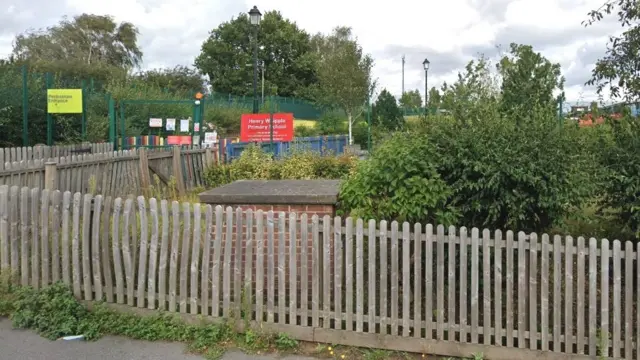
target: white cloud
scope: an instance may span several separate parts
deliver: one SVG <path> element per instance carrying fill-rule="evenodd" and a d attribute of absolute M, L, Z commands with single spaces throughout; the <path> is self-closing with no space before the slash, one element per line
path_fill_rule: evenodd
<path fill-rule="evenodd" d="M 594 97 L 593 90 L 581 86 L 588 78 L 594 60 L 604 52 L 606 37 L 616 31 L 614 19 L 586 30 L 581 24 L 588 11 L 601 6 L 601 0 L 457 0 L 435 1 L 399 0 L 391 2 L 373 3 L 356 0 L 329 0 L 315 4 L 291 0 L 256 0 L 249 2 L 226 0 L 194 0 L 187 2 L 175 0 L 116 0 L 108 2 L 93 0 L 69 0 L 53 3 L 40 0 L 28 8 L 15 0 L 0 0 L 0 20 L 6 19 L 0 32 L 0 56 L 8 54 L 11 49 L 11 40 L 16 33 L 31 28 L 39 28 L 53 25 L 64 15 L 71 16 L 82 12 L 113 15 L 118 21 L 131 21 L 140 28 L 145 67 L 191 65 L 212 28 L 255 5 L 263 11 L 278 9 L 286 17 L 295 21 L 310 33 L 331 31 L 335 26 L 346 25 L 351 27 L 366 51 L 374 55 L 376 62 L 374 73 L 380 84 L 399 96 L 401 89 L 401 56 L 406 53 L 405 85 L 407 89 L 424 89 L 424 74 L 421 63 L 426 56 L 433 61 L 428 84 L 438 86 L 444 81 L 455 79 L 455 73 L 478 52 L 495 54 L 494 45 L 506 46 L 511 41 L 532 44 L 536 50 L 561 64 L 568 79 L 567 95 L 570 101 L 577 101 L 580 94 L 585 101 Z"/>

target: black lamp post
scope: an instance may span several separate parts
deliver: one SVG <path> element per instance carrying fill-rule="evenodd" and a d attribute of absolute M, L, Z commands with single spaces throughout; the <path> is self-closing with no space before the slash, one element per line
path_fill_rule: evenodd
<path fill-rule="evenodd" d="M 426 57 L 424 61 L 423 60 L 423 65 L 425 73 L 425 116 L 428 115 L 428 73 L 430 62 Z"/>
<path fill-rule="evenodd" d="M 254 35 L 254 45 L 253 64 L 254 68 L 253 79 L 253 112 L 254 114 L 258 113 L 259 109 L 259 104 L 257 88 L 258 64 L 258 27 L 260 23 L 261 19 L 261 13 L 255 5 L 249 12 L 250 22 L 253 27 Z"/>

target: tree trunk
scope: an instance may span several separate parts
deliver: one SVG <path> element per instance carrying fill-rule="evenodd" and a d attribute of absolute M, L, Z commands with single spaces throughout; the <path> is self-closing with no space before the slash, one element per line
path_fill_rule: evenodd
<path fill-rule="evenodd" d="M 351 113 L 349 112 L 347 112 L 348 124 L 348 143 L 349 145 L 353 145 L 352 130 L 352 123 L 353 119 Z"/>

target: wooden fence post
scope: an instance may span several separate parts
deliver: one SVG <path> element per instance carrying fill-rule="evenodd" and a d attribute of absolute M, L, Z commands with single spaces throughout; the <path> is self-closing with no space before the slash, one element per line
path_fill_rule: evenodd
<path fill-rule="evenodd" d="M 207 167 L 212 166 L 214 162 L 212 150 L 210 147 L 206 147 L 208 148 L 205 148 L 205 167 Z"/>
<path fill-rule="evenodd" d="M 57 190 L 57 163 L 53 161 L 45 162 L 45 181 L 44 185 L 45 189 L 53 191 L 53 190 Z"/>
<path fill-rule="evenodd" d="M 139 161 L 140 179 L 142 191 L 145 196 L 150 196 L 149 192 L 150 190 L 151 183 L 148 160 L 147 151 L 145 148 L 139 148 Z"/>
<path fill-rule="evenodd" d="M 182 168 L 181 154 L 181 150 L 180 146 L 173 146 L 173 163 L 172 161 L 173 168 L 173 175 L 175 179 L 176 183 L 176 187 L 178 192 L 180 196 L 186 195 L 186 193 L 183 175 Z"/>

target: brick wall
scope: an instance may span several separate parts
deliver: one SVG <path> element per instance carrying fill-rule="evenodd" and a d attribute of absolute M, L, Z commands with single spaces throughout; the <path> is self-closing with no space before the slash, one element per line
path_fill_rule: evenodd
<path fill-rule="evenodd" d="M 252 253 L 251 260 L 253 262 L 252 271 L 253 292 L 254 296 L 257 276 L 263 275 L 263 294 L 265 301 L 268 296 L 269 261 L 270 261 L 267 211 L 274 211 L 273 220 L 273 260 L 274 296 L 278 297 L 279 269 L 279 261 L 280 241 L 284 239 L 284 267 L 287 299 L 289 295 L 291 250 L 292 240 L 290 236 L 291 225 L 289 219 L 290 213 L 296 213 L 295 234 L 295 242 L 296 284 L 299 300 L 302 298 L 301 288 L 303 245 L 306 249 L 307 265 L 306 269 L 308 289 L 307 298 L 311 297 L 313 274 L 313 241 L 311 228 L 313 215 L 319 215 L 318 227 L 321 232 L 323 228 L 323 217 L 326 215 L 330 216 L 330 223 L 333 224 L 335 213 L 335 205 L 293 205 L 244 204 L 240 205 L 229 205 L 235 210 L 239 208 L 245 211 L 249 209 L 254 210 L 253 223 Z M 238 248 L 236 219 L 234 212 L 233 236 L 232 241 L 230 262 L 225 261 L 226 223 L 224 228 L 220 254 L 221 274 L 220 285 L 222 285 L 222 270 L 229 265 L 231 277 L 231 289 L 233 293 L 233 286 L 236 252 Z M 263 210 L 263 266 L 258 270 L 256 261 L 258 251 L 256 242 L 257 224 L 255 212 L 259 210 Z M 240 269 L 242 282 L 244 283 L 245 269 L 247 258 L 246 238 L 247 230 L 247 219 L 243 215 L 241 264 Z M 307 214 L 308 235 L 306 244 L 303 244 L 300 217 L 303 213 Z M 318 251 L 320 263 L 320 272 L 322 275 L 324 252 L 322 232 L 320 234 L 320 242 Z M 280 216 L 284 213 L 285 220 L 284 233 L 280 233 Z M 329 239 L 331 263 L 333 261 L 333 235 Z M 212 260 L 215 255 L 211 253 Z"/>

